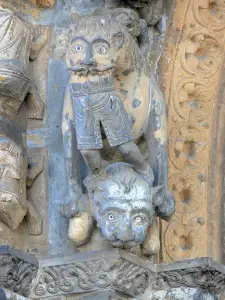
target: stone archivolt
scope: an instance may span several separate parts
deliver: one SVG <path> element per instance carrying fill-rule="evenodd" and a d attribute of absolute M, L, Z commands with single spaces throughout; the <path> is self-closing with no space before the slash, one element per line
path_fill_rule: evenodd
<path fill-rule="evenodd" d="M 164 82 L 169 110 L 169 187 L 174 193 L 176 200 L 176 213 L 169 224 L 163 223 L 163 257 L 165 261 L 175 261 L 179 259 L 208 256 L 207 233 L 208 196 L 207 194 L 209 169 L 208 169 L 211 138 L 212 118 L 221 67 L 223 62 L 225 26 L 225 1 L 192 0 L 181 3 L 177 1 L 173 17 L 173 24 L 168 33 L 168 39 L 170 34 L 177 37 L 175 49 L 174 43 L 168 43 L 164 56 L 168 59 L 163 61 L 167 67 L 167 71 L 163 70 Z"/>

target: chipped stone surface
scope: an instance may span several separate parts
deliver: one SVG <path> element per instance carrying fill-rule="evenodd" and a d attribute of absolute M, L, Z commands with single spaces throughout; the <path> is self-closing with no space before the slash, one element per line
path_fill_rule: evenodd
<path fill-rule="evenodd" d="M 182 288 L 180 289 L 174 289 L 170 291 L 161 291 L 153 293 L 153 297 L 152 300 L 219 300 L 217 296 L 214 295 L 207 292 L 203 292 L 203 291 L 197 289 L 187 288 L 186 289 Z"/>

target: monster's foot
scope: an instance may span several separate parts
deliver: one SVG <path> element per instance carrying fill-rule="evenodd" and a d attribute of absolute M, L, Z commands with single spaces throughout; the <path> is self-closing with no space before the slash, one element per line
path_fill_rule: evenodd
<path fill-rule="evenodd" d="M 42 234 L 43 230 L 43 220 L 39 213 L 37 212 L 32 203 L 28 202 L 27 203 L 27 211 L 26 218 L 25 216 L 28 226 L 28 230 L 30 235 L 38 235 Z"/>

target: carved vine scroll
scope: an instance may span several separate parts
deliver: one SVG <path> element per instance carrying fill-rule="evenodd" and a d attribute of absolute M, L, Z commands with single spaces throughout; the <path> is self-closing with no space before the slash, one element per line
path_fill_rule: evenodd
<path fill-rule="evenodd" d="M 169 187 L 174 194 L 176 201 L 176 213 L 169 224 L 162 224 L 163 256 L 164 261 L 174 261 L 182 259 L 206 256 L 210 254 L 209 246 L 210 234 L 210 222 L 216 220 L 208 217 L 210 201 L 216 201 L 209 198 L 210 173 L 211 148 L 214 116 L 214 109 L 216 101 L 216 95 L 219 85 L 219 80 L 224 54 L 225 18 L 225 3 L 221 0 L 191 0 L 182 2 L 177 1 L 168 35 L 166 48 L 163 56 L 162 71 L 166 97 L 169 109 Z M 217 203 L 213 202 L 211 205 L 218 209 Z M 219 241 L 217 236 L 218 246 Z"/>

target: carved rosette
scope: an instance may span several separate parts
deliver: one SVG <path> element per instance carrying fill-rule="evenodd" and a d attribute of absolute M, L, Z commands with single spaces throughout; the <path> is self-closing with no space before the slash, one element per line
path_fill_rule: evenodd
<path fill-rule="evenodd" d="M 209 182 L 209 172 L 208 168 L 211 143 L 212 118 L 216 95 L 224 53 L 225 19 L 225 2 L 221 0 L 190 0 L 182 3 L 177 0 L 171 26 L 168 32 L 168 38 L 175 37 L 174 43 L 168 43 L 165 48 L 164 59 L 162 64 L 166 98 L 168 102 L 169 112 L 169 185 L 174 194 L 176 201 L 176 212 L 170 223 L 162 223 L 163 231 L 162 252 L 164 261 L 174 261 L 187 258 L 208 256 L 207 232 L 208 204 L 208 196 L 207 189 Z"/>

